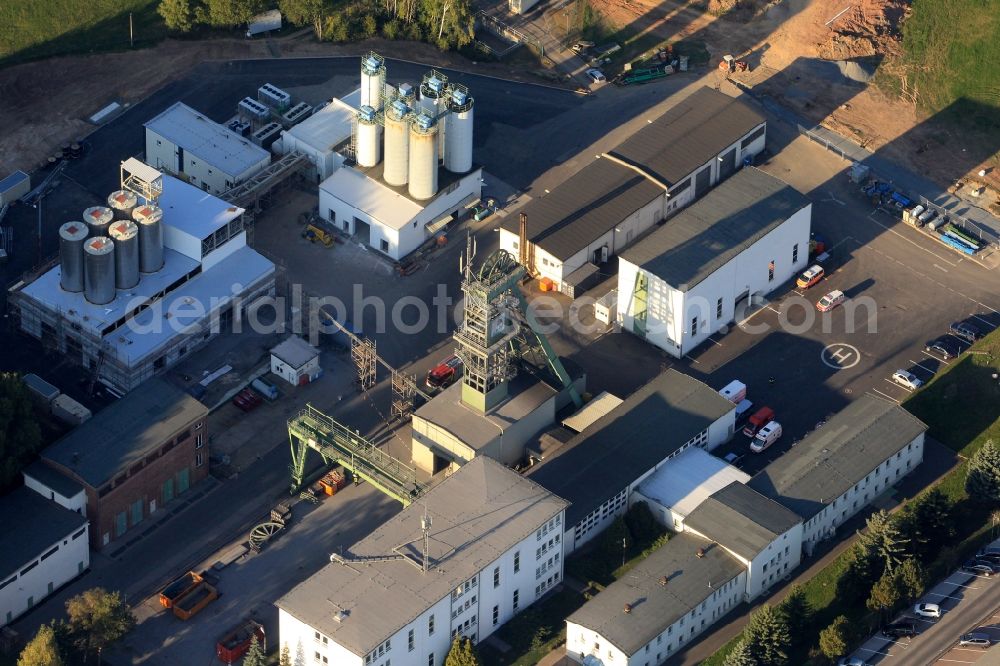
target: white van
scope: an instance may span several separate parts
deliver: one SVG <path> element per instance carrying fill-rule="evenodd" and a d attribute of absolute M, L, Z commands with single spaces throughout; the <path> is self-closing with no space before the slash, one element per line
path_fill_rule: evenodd
<path fill-rule="evenodd" d="M 771 421 L 757 432 L 756 436 L 750 446 L 751 451 L 758 453 L 762 452 L 780 438 L 782 434 L 782 429 L 781 424 L 775 421 Z"/>

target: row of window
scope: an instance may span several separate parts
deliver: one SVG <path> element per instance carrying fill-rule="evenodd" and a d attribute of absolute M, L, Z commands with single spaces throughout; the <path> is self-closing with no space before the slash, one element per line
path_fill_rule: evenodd
<path fill-rule="evenodd" d="M 624 489 L 613 497 L 607 500 L 599 507 L 593 511 L 584 519 L 574 527 L 574 540 L 578 542 L 581 538 L 600 524 L 611 514 L 615 513 L 623 507 L 624 507 L 627 500 L 627 489 Z"/>
<path fill-rule="evenodd" d="M 561 513 L 547 522 L 540 528 L 536 531 L 536 540 L 540 541 L 545 536 L 551 531 L 561 524 Z"/>
<path fill-rule="evenodd" d="M 548 571 L 557 566 L 561 555 L 557 553 L 552 557 L 550 557 L 547 561 L 542 563 L 539 567 L 536 568 L 536 580 L 545 575 Z"/>
<path fill-rule="evenodd" d="M 157 450 L 147 455 L 144 459 L 133 465 L 130 469 L 114 478 L 111 482 L 102 487 L 98 491 L 99 497 L 104 497 L 113 489 L 122 485 L 131 476 L 142 470 L 146 466 L 164 455 L 191 436 L 191 429 L 189 428 L 165 443 Z M 204 433 L 199 433 L 195 440 L 195 449 L 201 449 L 204 445 Z M 193 429 L 197 431 L 203 427 L 203 422 L 195 425 Z"/>
<path fill-rule="evenodd" d="M 536 586 L 535 591 L 536 597 L 540 596 L 558 582 L 560 578 L 560 574 L 557 570 L 553 575 L 549 576 L 547 579 Z"/>
<path fill-rule="evenodd" d="M 49 558 L 59 550 L 60 546 L 57 544 L 41 555 L 38 559 L 34 560 L 26 566 L 20 570 L 19 574 L 15 574 L 8 579 L 0 583 L 0 591 L 15 582 L 19 576 L 23 576 L 38 566 L 39 563 Z M 83 527 L 73 534 L 69 540 L 75 541 L 85 533 L 87 527 Z"/>
<path fill-rule="evenodd" d="M 114 538 L 118 538 L 125 534 L 130 527 L 134 528 L 142 522 L 145 516 L 145 498 L 139 498 L 129 504 L 126 508 L 115 515 L 114 526 Z M 173 477 L 166 479 L 162 485 L 160 498 L 163 506 L 167 504 L 174 499 L 176 490 L 176 495 L 182 494 L 190 488 L 190 472 L 189 468 L 183 468 Z M 195 461 L 195 467 L 200 467 L 203 463 L 203 454 L 197 453 Z M 150 500 L 149 515 L 157 510 L 157 500 Z M 110 536 L 107 532 L 103 534 L 103 541 L 105 545 L 110 542 Z"/>

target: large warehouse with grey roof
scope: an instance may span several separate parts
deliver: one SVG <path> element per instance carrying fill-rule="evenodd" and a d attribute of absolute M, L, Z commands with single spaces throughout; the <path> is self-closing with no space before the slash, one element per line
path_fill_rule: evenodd
<path fill-rule="evenodd" d="M 803 270 L 807 264 L 811 222 L 811 204 L 806 197 L 782 181 L 754 167 L 745 168 L 620 255 L 618 282 L 617 320 L 624 328 L 680 359 L 722 327 L 743 318 L 747 308 Z"/>
<path fill-rule="evenodd" d="M 551 279 L 559 290 L 572 291 L 571 274 L 591 263 L 600 264 L 635 241 L 641 235 L 725 179 L 763 150 L 766 137 L 765 119 L 745 103 L 708 87 L 699 89 L 647 125 L 617 147 L 601 155 L 548 194 L 532 200 L 521 210 L 522 216 L 508 216 L 501 226 L 501 248 L 513 253 L 533 274 Z"/>

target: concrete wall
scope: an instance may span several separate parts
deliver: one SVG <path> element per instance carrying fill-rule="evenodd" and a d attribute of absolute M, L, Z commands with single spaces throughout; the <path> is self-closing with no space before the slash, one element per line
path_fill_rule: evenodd
<path fill-rule="evenodd" d="M 680 291 L 656 276 L 623 259 L 620 263 L 618 285 L 618 319 L 624 329 L 635 333 L 635 316 L 637 309 L 635 294 L 636 277 L 640 270 L 647 280 L 647 313 L 644 339 L 678 358 L 691 351 L 720 329 L 743 315 L 735 309 L 740 294 L 749 292 L 750 298 L 760 298 L 790 280 L 807 265 L 809 236 L 811 227 L 811 204 L 796 213 L 785 222 L 687 291 Z M 771 260 L 775 265 L 773 278 L 768 277 Z M 697 317 L 697 329 L 692 328 L 692 320 Z M 721 316 L 718 307 L 720 298 L 722 303 Z"/>
<path fill-rule="evenodd" d="M 271 354 L 271 372 L 277 375 L 293 386 L 298 386 L 301 377 L 306 376 L 312 376 L 319 368 L 319 356 L 315 357 L 299 368 L 294 368 L 277 357 Z"/>
<path fill-rule="evenodd" d="M 919 465 L 923 458 L 924 442 L 925 434 L 921 433 L 918 437 L 887 459 L 879 462 L 867 475 L 846 492 L 825 506 L 823 510 L 805 522 L 803 536 L 803 547 L 806 554 L 810 554 L 817 543 L 832 536 L 837 527 L 870 504 L 879 495 L 885 492 L 889 486 L 894 485 Z"/>
<path fill-rule="evenodd" d="M 676 653 L 709 628 L 720 618 L 742 601 L 746 574 L 742 573 L 707 595 L 704 606 L 700 605 L 666 628 L 647 644 L 632 654 L 627 654 L 612 645 L 595 630 L 567 621 L 566 655 L 577 663 L 582 663 L 589 654 L 609 665 L 622 666 L 642 666 L 659 664 Z"/>
<path fill-rule="evenodd" d="M 86 515 L 86 505 L 87 503 L 86 494 L 82 488 L 76 495 L 69 497 L 63 495 L 46 485 L 42 482 L 30 476 L 26 472 L 22 472 L 25 486 L 33 490 L 42 496 L 69 510 L 74 511 L 82 515 Z"/>
<path fill-rule="evenodd" d="M 87 515 L 91 526 L 90 535 L 91 547 L 98 551 L 139 526 L 148 517 L 182 495 L 179 489 L 180 475 L 187 469 L 189 490 L 208 475 L 209 456 L 207 420 L 203 415 L 167 440 L 139 466 L 123 472 L 103 486 L 103 493 L 69 470 L 54 462 L 43 459 L 49 465 L 85 486 L 87 498 Z M 116 519 L 123 511 L 126 517 L 126 531 L 116 535 Z M 141 511 L 134 515 L 133 508 L 137 502 L 141 502 Z"/>
<path fill-rule="evenodd" d="M 284 609 L 279 609 L 278 639 L 282 647 L 287 646 L 294 663 L 298 655 L 302 655 L 304 664 L 314 665 L 363 666 L 363 657 L 354 654 L 303 622 L 289 614 Z"/>
<path fill-rule="evenodd" d="M 151 129 L 146 127 L 146 163 L 158 169 L 163 169 L 186 180 L 195 186 L 217 195 L 223 193 L 270 164 L 270 156 L 264 157 L 257 163 L 240 173 L 228 173 L 219 167 L 208 163 L 200 156 L 187 150 L 183 150 L 183 159 L 177 146 Z"/>
<path fill-rule="evenodd" d="M 6 625 L 35 606 L 51 593 L 80 574 L 89 567 L 88 528 L 85 524 L 46 547 L 30 560 L 18 565 L 16 569 L 1 574 L 0 585 L 0 626 Z"/>

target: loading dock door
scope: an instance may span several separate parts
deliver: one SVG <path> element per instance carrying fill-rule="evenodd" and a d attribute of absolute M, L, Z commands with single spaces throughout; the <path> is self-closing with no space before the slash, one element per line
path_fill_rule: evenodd
<path fill-rule="evenodd" d="M 701 172 L 697 173 L 695 177 L 695 197 L 699 198 L 710 188 L 710 182 L 711 166 L 709 166 L 704 168 Z"/>
<path fill-rule="evenodd" d="M 719 177 L 720 181 L 725 179 L 735 171 L 736 147 L 733 147 L 733 149 L 727 152 L 722 155 L 722 160 L 720 164 Z"/>
<path fill-rule="evenodd" d="M 366 245 L 370 245 L 371 239 L 371 232 L 370 225 L 356 217 L 354 219 L 355 231 L 355 235 L 360 242 Z"/>

